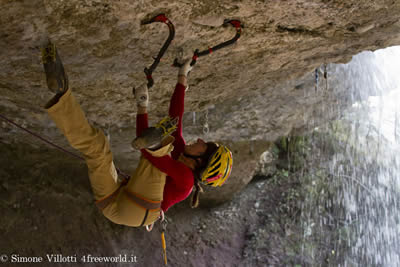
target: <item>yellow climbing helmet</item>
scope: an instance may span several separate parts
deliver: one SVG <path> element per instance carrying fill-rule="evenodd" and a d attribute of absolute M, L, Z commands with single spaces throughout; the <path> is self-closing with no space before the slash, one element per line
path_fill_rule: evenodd
<path fill-rule="evenodd" d="M 205 169 L 201 175 L 201 182 L 202 182 L 208 185 L 212 185 L 214 187 L 218 186 L 222 186 L 226 181 L 230 175 L 232 168 L 232 153 L 227 147 L 222 145 L 216 144 L 218 148 L 217 149 L 210 158 L 207 165 Z"/>

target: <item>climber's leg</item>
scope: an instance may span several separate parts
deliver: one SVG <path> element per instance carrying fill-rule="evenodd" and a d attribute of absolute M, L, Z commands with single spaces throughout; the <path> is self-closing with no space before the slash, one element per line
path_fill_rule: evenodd
<path fill-rule="evenodd" d="M 102 131 L 91 126 L 88 122 L 80 106 L 76 100 L 68 86 L 68 80 L 63 67 L 62 63 L 55 46 L 49 42 L 42 51 L 42 59 L 45 70 L 47 83 L 50 90 L 57 93 L 45 106 L 50 116 L 68 140 L 71 146 L 83 153 L 85 159 L 89 170 L 89 176 L 96 201 L 105 197 L 117 190 L 119 186 L 117 182 L 117 173 L 113 163 L 112 156 L 107 138 L 104 135 Z"/>
<path fill-rule="evenodd" d="M 163 195 L 166 179 L 166 175 L 153 165 L 143 156 L 141 156 L 139 163 L 127 185 L 123 187 L 117 199 L 115 206 L 116 214 L 118 214 L 118 220 L 124 224 L 131 224 L 131 226 L 149 225 L 158 219 L 160 212 L 159 208 L 148 211 L 146 216 L 146 210 L 131 199 L 132 194 L 149 202 L 160 204 L 163 199 Z M 162 147 L 154 151 L 150 150 L 146 151 L 154 157 L 162 157 L 169 154 L 173 149 L 173 145 L 172 145 L 174 138 L 170 136 L 169 138 L 164 139 Z M 108 217 L 112 220 L 111 216 Z"/>
<path fill-rule="evenodd" d="M 117 181 L 118 176 L 113 162 L 113 158 L 110 149 L 109 143 L 102 131 L 90 125 L 87 120 L 80 106 L 72 94 L 71 90 L 68 90 L 59 100 L 56 104 L 48 108 L 47 112 L 68 140 L 71 146 L 83 153 L 85 159 L 88 167 L 90 181 L 94 194 L 96 200 L 101 199 L 111 194 L 118 189 L 119 185 Z"/>

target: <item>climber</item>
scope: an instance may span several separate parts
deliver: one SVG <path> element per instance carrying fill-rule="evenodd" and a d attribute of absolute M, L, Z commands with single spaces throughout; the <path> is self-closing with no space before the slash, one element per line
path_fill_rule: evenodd
<path fill-rule="evenodd" d="M 194 187 L 196 191 L 192 200 L 192 207 L 198 206 L 198 195 L 201 190 L 200 183 L 214 186 L 220 186 L 226 181 L 230 174 L 232 166 L 232 154 L 228 148 L 219 144 L 198 139 L 194 144 L 186 145 L 182 135 L 182 118 L 184 110 L 184 98 L 187 85 L 187 76 L 191 69 L 189 59 L 179 68 L 178 81 L 170 103 L 169 116 L 177 121 L 176 130 L 170 135 L 166 135 L 160 138 L 160 144 L 150 148 L 140 147 L 141 155 L 140 161 L 132 176 L 128 181 L 123 183 L 119 182 L 117 173 L 108 141 L 103 132 L 89 124 L 80 106 L 72 94 L 64 68 L 55 45 L 48 41 L 42 49 L 42 57 L 48 88 L 55 94 L 45 106 L 47 112 L 68 140 L 70 145 L 82 153 L 86 161 L 91 185 L 97 205 L 108 219 L 115 223 L 134 227 L 153 224 L 157 219 L 173 205 L 187 198 Z M 142 85 L 135 90 L 137 109 L 136 133 L 139 137 L 148 127 L 148 92 L 147 85 Z M 134 147 L 139 145 L 133 142 Z"/>

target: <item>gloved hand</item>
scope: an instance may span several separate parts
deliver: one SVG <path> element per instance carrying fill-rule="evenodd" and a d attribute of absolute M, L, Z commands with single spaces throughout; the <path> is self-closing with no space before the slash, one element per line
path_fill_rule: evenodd
<path fill-rule="evenodd" d="M 133 93 L 136 99 L 136 102 L 138 106 L 147 108 L 148 106 L 148 89 L 147 84 L 143 84 L 138 87 L 139 88 L 134 88 Z"/>
<path fill-rule="evenodd" d="M 187 58 L 181 67 L 180 67 L 179 71 L 178 76 L 187 76 L 190 71 L 192 70 L 193 66 L 190 65 L 190 64 L 192 60 L 190 57 L 188 60 Z"/>

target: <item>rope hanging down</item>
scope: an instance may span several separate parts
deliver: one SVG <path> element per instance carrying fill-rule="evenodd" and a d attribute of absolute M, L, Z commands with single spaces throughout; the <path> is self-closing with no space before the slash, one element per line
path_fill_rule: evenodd
<path fill-rule="evenodd" d="M 175 36 L 175 30 L 174 26 L 170 20 L 164 15 L 166 14 L 160 14 L 156 16 L 149 20 L 142 21 L 141 24 L 144 25 L 150 24 L 156 22 L 160 22 L 164 23 L 168 26 L 169 30 L 169 36 L 160 50 L 152 65 L 148 68 L 146 67 L 144 70 L 146 77 L 148 81 L 147 85 L 149 89 L 153 86 L 154 82 L 152 75 L 153 71 L 155 70 L 164 54 Z"/>
<path fill-rule="evenodd" d="M 227 41 L 221 43 L 215 46 L 202 51 L 199 51 L 199 49 L 196 49 L 193 55 L 192 59 L 191 66 L 195 65 L 198 58 L 212 53 L 213 52 L 233 44 L 240 38 L 242 31 L 243 26 L 239 20 L 232 20 L 226 19 L 223 24 L 224 28 L 225 27 L 230 25 L 236 28 L 236 35 L 231 39 Z M 177 67 L 181 67 L 183 65 L 179 63 L 177 58 L 173 61 L 173 66 Z"/>
<path fill-rule="evenodd" d="M 162 217 L 161 220 L 161 237 L 163 253 L 163 257 L 165 266 L 169 265 L 168 264 L 167 255 L 167 249 L 166 245 L 165 234 L 168 222 L 166 218 L 164 217 Z"/>
<path fill-rule="evenodd" d="M 28 133 L 33 136 L 50 145 L 58 149 L 63 152 L 81 160 L 85 160 L 83 157 L 77 154 L 67 150 L 62 147 L 51 142 L 41 136 L 18 124 L 9 119 L 4 116 L 0 114 L 0 118 L 7 122 L 8 123 L 17 127 Z M 131 177 L 127 174 L 123 173 L 120 169 L 116 168 L 117 173 L 126 180 L 129 180 L 130 178 Z"/>

